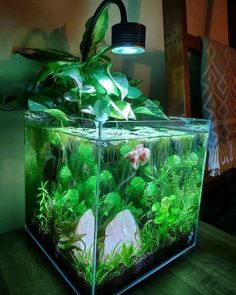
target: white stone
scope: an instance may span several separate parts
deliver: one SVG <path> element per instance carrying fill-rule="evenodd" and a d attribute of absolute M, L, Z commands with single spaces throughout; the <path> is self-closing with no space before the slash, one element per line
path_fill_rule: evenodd
<path fill-rule="evenodd" d="M 76 229 L 75 234 L 79 235 L 83 235 L 84 236 L 80 239 L 83 241 L 78 241 L 74 244 L 78 247 L 84 252 L 89 252 L 91 260 L 93 255 L 92 247 L 93 249 L 94 238 L 95 218 L 91 209 L 89 209 L 82 215 L 79 221 Z M 81 252 L 79 249 L 78 254 Z"/>
<path fill-rule="evenodd" d="M 118 253 L 120 252 L 124 244 L 129 245 L 133 245 L 134 249 L 139 249 L 141 244 L 139 230 L 138 226 L 134 218 L 129 209 L 125 209 L 117 214 L 111 222 L 107 226 L 105 230 L 105 234 L 104 249 L 103 256 L 102 260 L 106 260 L 111 254 Z"/>

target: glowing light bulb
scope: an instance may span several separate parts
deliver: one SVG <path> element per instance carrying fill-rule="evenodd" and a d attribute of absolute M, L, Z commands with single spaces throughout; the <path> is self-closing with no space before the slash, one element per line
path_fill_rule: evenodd
<path fill-rule="evenodd" d="M 121 46 L 123 47 L 116 47 L 112 49 L 112 52 L 116 54 L 130 55 L 135 54 L 140 54 L 146 51 L 145 50 L 145 49 L 141 47 L 125 46 Z"/>

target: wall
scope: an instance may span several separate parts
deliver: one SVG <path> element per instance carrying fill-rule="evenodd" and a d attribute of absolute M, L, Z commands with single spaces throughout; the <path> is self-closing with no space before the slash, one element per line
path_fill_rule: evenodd
<path fill-rule="evenodd" d="M 101 1 L 97 0 L 59 0 L 44 0 L 40 1 L 34 0 L 23 0 L 19 1 L 9 0 L 0 0 L 0 86 L 3 96 L 19 93 L 19 89 L 24 86 L 35 76 L 39 69 L 38 63 L 27 60 L 11 53 L 13 47 L 27 47 L 54 48 L 68 51 L 79 56 L 79 46 L 84 28 L 85 21 L 91 16 Z M 164 51 L 162 12 L 162 0 L 124 0 L 128 15 L 130 21 L 141 22 L 147 26 L 147 52 L 143 56 L 124 58 L 120 56 L 113 56 L 114 71 L 122 71 L 132 78 L 144 80 L 141 86 L 145 95 L 158 99 L 163 103 L 165 102 L 164 63 Z M 0 112 L 0 187 L 1 191 L 0 200 L 0 233 L 24 226 L 24 178 L 23 173 L 24 169 L 23 136 L 23 112 Z M 118 10 L 113 4 L 110 10 L 110 26 L 120 19 Z M 105 40 L 110 40 L 109 32 Z"/>
<path fill-rule="evenodd" d="M 18 112 L 15 111 L 11 112 L 2 112 L 0 115 L 0 233 L 8 231 L 23 225 L 24 219 L 24 138 L 23 134 L 24 129 L 23 112 Z"/>
<path fill-rule="evenodd" d="M 228 33 L 227 10 L 227 0 L 213 0 L 209 1 L 203 0 L 186 0 L 188 33 L 197 36 L 203 36 L 201 35 L 207 36 L 224 44 L 228 45 Z"/>

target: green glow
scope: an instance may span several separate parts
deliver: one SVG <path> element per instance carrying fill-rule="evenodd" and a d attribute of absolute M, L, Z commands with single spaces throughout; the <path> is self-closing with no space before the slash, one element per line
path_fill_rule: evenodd
<path fill-rule="evenodd" d="M 127 46 L 123 46 L 119 47 L 116 47 L 112 49 L 112 52 L 116 54 L 132 55 L 133 54 L 141 54 L 145 52 L 145 49 L 141 47 Z"/>

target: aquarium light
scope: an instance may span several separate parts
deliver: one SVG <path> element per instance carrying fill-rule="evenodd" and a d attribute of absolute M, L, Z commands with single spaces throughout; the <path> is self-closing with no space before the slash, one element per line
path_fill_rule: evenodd
<path fill-rule="evenodd" d="M 132 55 L 133 54 L 141 54 L 145 51 L 144 49 L 140 47 L 130 46 L 125 46 L 121 47 L 116 47 L 112 49 L 112 52 L 116 54 Z"/>
<path fill-rule="evenodd" d="M 82 51 L 82 60 L 84 61 L 87 59 L 90 49 L 93 32 L 94 28 L 99 17 L 103 10 L 112 3 L 117 5 L 120 11 L 121 18 L 121 22 L 112 26 L 112 52 L 116 54 L 140 54 L 145 52 L 145 40 L 146 28 L 143 24 L 131 22 L 127 22 L 127 15 L 125 7 L 122 0 L 104 0 L 99 6 L 92 17 L 89 26 L 87 35 L 85 40 L 84 47 Z"/>

